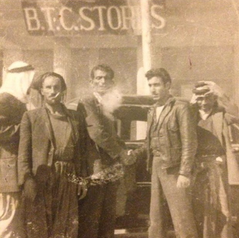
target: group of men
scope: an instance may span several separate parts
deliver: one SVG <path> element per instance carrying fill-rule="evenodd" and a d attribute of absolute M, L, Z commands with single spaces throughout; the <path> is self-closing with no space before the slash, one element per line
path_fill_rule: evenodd
<path fill-rule="evenodd" d="M 228 137 L 228 123 L 238 122 L 237 114 L 219 106 L 221 97 L 224 103 L 230 101 L 214 83 L 205 81 L 197 84 L 194 89 L 191 103 L 176 99 L 170 94 L 171 78 L 167 71 L 162 68 L 151 69 L 145 74 L 155 103 L 148 112 L 148 122 L 147 137 L 143 146 L 130 152 L 116 133 L 113 111 L 108 108 L 108 95 L 114 88 L 114 71 L 107 65 L 97 65 L 92 69 L 90 82 L 91 94 L 80 101 L 76 110 L 67 109 L 62 102 L 67 87 L 63 77 L 53 72 L 46 73 L 37 78 L 33 78 L 35 71 L 32 66 L 23 62 L 15 62 L 8 68 L 7 75 L 0 90 L 0 236 L 5 238 L 10 237 L 49 238 L 113 238 L 116 208 L 116 196 L 119 183 L 117 175 L 112 180 L 107 177 L 107 171 L 119 163 L 128 166 L 143 158 L 147 158 L 147 168 L 152 175 L 149 238 L 167 238 L 164 221 L 164 201 L 166 200 L 171 214 L 176 236 L 182 238 L 216 238 L 220 237 L 231 238 L 231 218 L 227 177 L 227 151 L 231 149 Z M 43 107 L 27 111 L 27 95 L 30 89 L 37 89 L 43 100 Z M 94 181 L 90 179 L 96 178 L 99 173 L 100 177 Z"/>
<path fill-rule="evenodd" d="M 190 104 L 183 100 L 176 99 L 170 94 L 171 80 L 170 76 L 164 68 L 149 70 L 146 75 L 151 93 L 155 99 L 155 103 L 148 113 L 148 122 L 147 137 L 144 146 L 132 152 L 133 155 L 138 158 L 147 156 L 148 165 L 148 169 L 152 174 L 150 217 L 149 238 L 160 238 L 167 237 L 167 231 L 165 228 L 164 208 L 165 199 L 168 205 L 175 231 L 177 237 L 184 238 L 188 237 L 195 238 L 232 238 L 231 220 L 230 197 L 227 169 L 227 160 L 231 159 L 232 154 L 229 140 L 228 125 L 234 123 L 238 123 L 238 112 L 237 108 L 216 84 L 210 81 L 201 81 L 196 84 L 193 90 L 193 96 Z"/>

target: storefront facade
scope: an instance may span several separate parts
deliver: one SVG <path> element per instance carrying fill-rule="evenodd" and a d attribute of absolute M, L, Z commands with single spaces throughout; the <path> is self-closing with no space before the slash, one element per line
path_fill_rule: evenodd
<path fill-rule="evenodd" d="M 140 11 L 139 1 L 129 0 L 124 2 L 120 1 L 72 1 L 75 5 L 69 5 L 69 1 L 33 1 L 7 0 L 1 2 L 1 19 L 2 24 L 1 35 L 1 65 L 6 68 L 15 60 L 24 60 L 35 66 L 38 74 L 48 71 L 55 71 L 64 75 L 68 84 L 68 100 L 85 93 L 90 70 L 95 65 L 99 63 L 109 64 L 116 72 L 115 80 L 124 94 L 147 93 L 147 84 L 142 79 L 143 56 L 142 49 L 142 36 L 140 30 L 140 23 L 134 19 L 138 17 L 135 12 Z M 224 0 L 217 1 L 213 0 L 205 2 L 198 0 L 171 0 L 159 1 L 154 0 L 151 4 L 150 16 L 152 20 L 152 65 L 166 68 L 170 73 L 174 82 L 172 92 L 179 96 L 190 97 L 193 84 L 199 80 L 209 80 L 217 82 L 231 96 L 239 102 L 239 50 L 237 5 Z M 2 73 L 4 78 L 4 69 Z"/>

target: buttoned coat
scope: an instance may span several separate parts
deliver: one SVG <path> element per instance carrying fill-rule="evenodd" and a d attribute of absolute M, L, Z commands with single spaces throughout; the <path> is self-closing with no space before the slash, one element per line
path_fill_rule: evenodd
<path fill-rule="evenodd" d="M 89 174 L 100 171 L 104 168 L 109 166 L 116 162 L 116 160 L 120 158 L 120 153 L 125 149 L 125 145 L 123 141 L 119 137 L 116 132 L 115 126 L 113 121 L 106 117 L 102 111 L 102 107 L 94 95 L 86 97 L 82 100 L 82 104 L 79 104 L 77 111 L 83 111 L 85 115 L 87 126 L 88 132 L 90 137 L 95 143 L 97 147 L 99 154 L 98 152 L 99 157 L 95 156 L 95 157 L 91 156 L 88 160 L 88 164 Z M 100 160 L 102 164 L 99 167 L 96 162 L 96 159 Z"/>
<path fill-rule="evenodd" d="M 17 158 L 19 138 L 19 131 L 21 119 L 23 114 L 26 110 L 25 104 L 21 102 L 15 97 L 8 93 L 1 93 L 0 96 L 0 193 L 11 192 L 16 192 L 20 190 L 20 189 L 17 183 Z"/>
<path fill-rule="evenodd" d="M 78 110 L 84 111 L 88 130 L 90 138 L 95 142 L 98 152 L 98 156 L 94 155 L 90 150 L 87 162 L 89 175 L 97 173 L 103 170 L 116 162 L 119 158 L 121 153 L 125 146 L 118 136 L 114 127 L 114 122 L 103 113 L 102 106 L 95 97 L 94 94 L 82 100 L 84 107 L 78 106 Z M 114 182 L 110 182 L 99 186 L 93 186 L 89 187 L 88 193 L 85 199 L 80 200 L 79 208 L 80 206 L 79 219 L 80 223 L 79 228 L 79 237 L 82 238 L 114 237 L 114 231 L 116 207 L 116 200 L 118 184 L 118 181 Z"/>
<path fill-rule="evenodd" d="M 18 179 L 19 185 L 22 185 L 28 176 L 32 177 L 38 174 L 41 176 L 40 171 L 43 167 L 51 167 L 54 161 L 54 151 L 55 153 L 54 137 L 48 114 L 46 108 L 41 108 L 26 112 L 23 116 L 21 123 L 19 150 L 18 163 Z M 85 157 L 84 155 L 86 151 L 87 143 L 86 139 L 88 134 L 85 125 L 84 119 L 79 113 L 70 110 L 66 110 L 67 114 L 71 121 L 74 134 L 75 154 L 74 161 L 77 166 L 78 172 L 80 174 L 81 166 L 84 162 Z"/>

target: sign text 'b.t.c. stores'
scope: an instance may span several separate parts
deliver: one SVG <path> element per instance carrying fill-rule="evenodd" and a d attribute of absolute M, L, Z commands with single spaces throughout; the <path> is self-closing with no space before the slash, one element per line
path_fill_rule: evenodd
<path fill-rule="evenodd" d="M 88 2 L 72 0 L 74 1 L 69 1 L 65 4 L 62 4 L 57 1 L 54 5 L 52 1 L 47 2 L 23 0 L 22 3 L 22 7 L 27 30 L 32 35 L 54 35 L 58 36 L 62 35 L 64 36 L 88 34 L 126 34 L 130 32 L 137 34 L 141 33 L 141 13 L 139 4 L 131 5 L 127 4 L 127 1 L 121 0 L 105 2 L 105 1 Z M 150 14 L 152 21 L 151 29 L 156 33 L 164 28 L 166 23 L 165 19 L 162 15 L 163 10 L 163 6 L 156 4 L 152 4 L 150 7 Z"/>

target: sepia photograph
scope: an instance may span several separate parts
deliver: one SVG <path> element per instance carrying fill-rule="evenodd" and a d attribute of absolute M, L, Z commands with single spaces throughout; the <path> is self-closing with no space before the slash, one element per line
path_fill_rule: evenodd
<path fill-rule="evenodd" d="M 239 0 L 0 0 L 0 238 L 239 238 Z"/>

